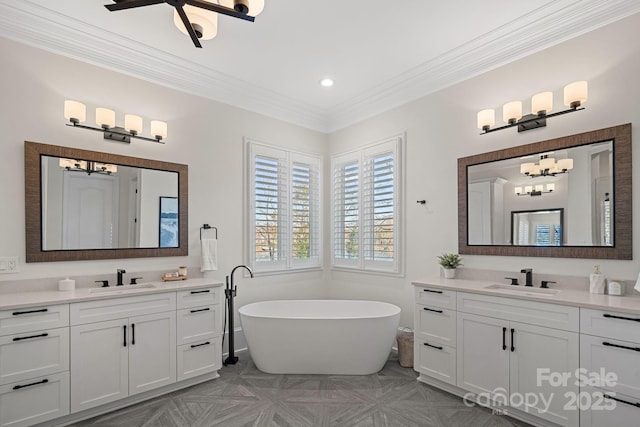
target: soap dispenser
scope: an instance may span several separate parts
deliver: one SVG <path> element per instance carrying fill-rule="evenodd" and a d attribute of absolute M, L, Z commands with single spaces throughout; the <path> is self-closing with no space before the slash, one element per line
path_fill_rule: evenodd
<path fill-rule="evenodd" d="M 605 278 L 603 274 L 601 274 L 600 267 L 599 265 L 594 265 L 594 272 L 590 276 L 590 293 L 595 294 L 605 294 Z"/>

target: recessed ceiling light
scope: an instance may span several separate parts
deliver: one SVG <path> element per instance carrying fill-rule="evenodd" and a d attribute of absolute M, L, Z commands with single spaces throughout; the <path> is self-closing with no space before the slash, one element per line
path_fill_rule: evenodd
<path fill-rule="evenodd" d="M 334 81 L 330 78 L 323 78 L 320 82 L 320 84 L 324 87 L 330 87 L 334 85 Z"/>

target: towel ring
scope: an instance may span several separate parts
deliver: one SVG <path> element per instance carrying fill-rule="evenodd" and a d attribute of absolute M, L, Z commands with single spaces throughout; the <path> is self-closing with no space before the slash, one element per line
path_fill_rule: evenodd
<path fill-rule="evenodd" d="M 202 240 L 202 232 L 203 228 L 205 230 L 214 229 L 215 231 L 215 235 L 216 241 L 218 238 L 218 231 L 217 227 L 213 226 L 211 226 L 208 224 L 202 224 L 204 225 L 200 227 L 200 240 Z"/>

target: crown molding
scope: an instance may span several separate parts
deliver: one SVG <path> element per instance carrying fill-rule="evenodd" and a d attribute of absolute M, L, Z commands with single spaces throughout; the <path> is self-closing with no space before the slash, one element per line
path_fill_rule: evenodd
<path fill-rule="evenodd" d="M 210 69 L 108 31 L 94 27 L 32 3 L 27 0 L 0 3 L 0 35 L 10 39 L 138 78 L 314 130 L 329 133 L 402 105 L 549 47 L 639 12 L 640 4 L 637 0 L 561 0 L 551 1 L 527 14 L 415 68 L 373 87 L 327 111 Z M 83 42 L 80 50 L 78 40 Z"/>

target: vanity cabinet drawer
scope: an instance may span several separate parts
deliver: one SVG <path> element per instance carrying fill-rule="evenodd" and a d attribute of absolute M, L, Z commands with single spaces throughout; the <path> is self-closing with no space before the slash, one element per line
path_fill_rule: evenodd
<path fill-rule="evenodd" d="M 588 374 L 593 375 L 599 373 L 603 368 L 605 373 L 614 373 L 617 377 L 615 384 L 600 384 L 605 389 L 627 395 L 640 401 L 640 375 L 638 371 L 640 364 L 640 345 L 632 343 L 582 334 L 580 338 L 580 366 L 586 370 Z"/>
<path fill-rule="evenodd" d="M 62 327 L 69 325 L 69 304 L 60 304 L 62 305 L 45 306 L 41 306 L 26 308 L 0 311 L 0 336 L 9 335 L 37 330 L 50 329 Z"/>
<path fill-rule="evenodd" d="M 177 291 L 177 308 L 180 309 L 202 306 L 206 306 L 214 304 L 219 304 L 221 292 L 223 291 L 218 287 L 211 287 L 213 288 L 193 289 L 195 290 L 181 291 Z"/>
<path fill-rule="evenodd" d="M 625 341 L 640 343 L 640 315 L 636 315 L 606 311 L 582 308 L 580 311 L 580 333 L 612 338 Z"/>
<path fill-rule="evenodd" d="M 575 307 L 516 299 L 459 292 L 457 304 L 458 311 L 514 321 L 557 329 L 577 332 L 579 328 L 579 309 Z"/>
<path fill-rule="evenodd" d="M 428 287 L 418 287 L 415 288 L 415 302 L 419 304 L 423 304 L 428 306 L 432 306 L 446 308 L 454 310 L 456 309 L 456 291 L 446 290 Z"/>
<path fill-rule="evenodd" d="M 28 426 L 63 416 L 69 414 L 69 372 L 64 372 L 57 374 L 35 378 L 29 380 L 0 386 L 0 426 L 9 426 L 13 427 Z"/>
<path fill-rule="evenodd" d="M 600 390 L 590 387 L 581 388 L 581 394 L 590 396 L 592 404 L 580 411 L 580 427 L 601 427 L 605 426 L 614 427 L 637 427 L 640 416 L 640 399 L 636 399 L 632 397 L 621 394 L 614 394 L 605 390 Z M 605 396 L 604 400 L 601 396 Z"/>
<path fill-rule="evenodd" d="M 423 374 L 455 386 L 456 384 L 456 348 L 420 338 L 415 339 L 414 358 L 414 364 L 415 370 Z"/>
<path fill-rule="evenodd" d="M 177 347 L 177 377 L 178 381 L 219 370 L 222 366 L 221 356 L 222 352 L 221 347 L 221 336 L 204 339 L 188 344 L 181 345 Z"/>
<path fill-rule="evenodd" d="M 211 336 L 222 334 L 221 316 L 219 311 L 220 307 L 218 304 L 205 307 L 200 307 L 178 310 L 177 321 L 177 328 L 178 336 L 177 341 L 178 345 L 189 343 Z"/>
<path fill-rule="evenodd" d="M 65 327 L 56 329 L 32 332 L 0 337 L 0 384 L 4 384 L 31 379 L 31 378 L 69 370 L 69 329 Z"/>
<path fill-rule="evenodd" d="M 176 309 L 176 292 L 166 292 L 157 294 L 92 301 L 71 304 L 70 313 L 71 325 L 77 325 L 112 320 L 148 314 L 171 311 Z"/>
<path fill-rule="evenodd" d="M 417 335 L 428 341 L 433 341 L 454 347 L 456 346 L 456 312 L 452 310 L 430 306 L 416 304 L 415 309 L 415 323 L 414 327 Z"/>

